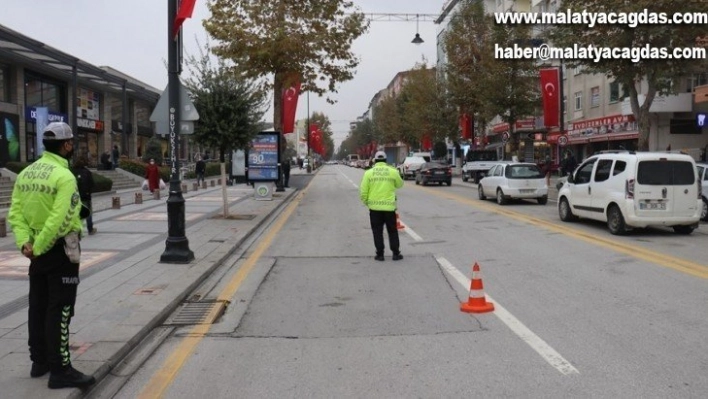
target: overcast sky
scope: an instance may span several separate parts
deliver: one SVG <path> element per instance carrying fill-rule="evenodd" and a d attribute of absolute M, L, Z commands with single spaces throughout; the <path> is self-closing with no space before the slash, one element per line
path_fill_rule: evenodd
<path fill-rule="evenodd" d="M 0 23 L 23 34 L 97 66 L 107 65 L 161 90 L 167 86 L 167 74 L 164 61 L 167 53 L 167 0 L 1 0 Z M 419 46 L 410 43 L 416 32 L 416 22 L 390 21 L 371 21 L 369 32 L 354 42 L 353 52 L 362 59 L 353 80 L 339 85 L 338 93 L 330 95 L 338 103 L 331 105 L 315 95 L 310 95 L 309 112 L 323 112 L 332 121 L 335 141 L 338 145 L 349 131 L 349 123 L 365 112 L 373 95 L 388 84 L 397 72 L 410 69 L 424 57 L 433 65 L 436 60 L 436 35 L 438 27 L 429 19 L 418 23 L 420 35 L 426 41 Z M 354 4 L 366 13 L 427 14 L 440 15 L 445 0 L 354 0 Z M 210 16 L 204 0 L 198 0 L 193 17 L 183 24 L 185 53 L 196 54 L 196 39 L 203 43 L 208 37 L 200 22 Z M 306 96 L 301 96 L 297 111 L 297 119 L 305 119 L 307 115 Z M 272 121 L 272 110 L 264 119 Z"/>

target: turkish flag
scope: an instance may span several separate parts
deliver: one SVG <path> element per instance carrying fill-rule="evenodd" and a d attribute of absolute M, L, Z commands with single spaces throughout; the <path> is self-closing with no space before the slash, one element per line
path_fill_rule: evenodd
<path fill-rule="evenodd" d="M 425 151 L 430 151 L 432 148 L 432 142 L 431 138 L 427 135 L 424 135 L 422 139 L 422 150 Z"/>
<path fill-rule="evenodd" d="M 540 69 L 540 77 L 543 105 L 544 123 L 545 127 L 554 127 L 559 126 L 560 97 L 562 94 L 560 91 L 559 70 L 556 68 Z"/>
<path fill-rule="evenodd" d="M 461 131 L 461 135 L 463 139 L 470 139 L 472 135 L 471 134 L 471 120 L 470 116 L 466 113 L 464 113 L 460 115 L 459 124 Z"/>
<path fill-rule="evenodd" d="M 293 85 L 282 91 L 282 105 L 281 109 L 282 115 L 282 120 L 283 134 L 294 133 L 296 110 L 301 87 L 301 83 L 298 79 Z"/>
<path fill-rule="evenodd" d="M 182 24 L 187 18 L 191 18 L 195 6 L 196 0 L 181 0 L 179 6 L 176 17 L 174 22 L 173 31 L 173 36 L 177 36 Z"/>

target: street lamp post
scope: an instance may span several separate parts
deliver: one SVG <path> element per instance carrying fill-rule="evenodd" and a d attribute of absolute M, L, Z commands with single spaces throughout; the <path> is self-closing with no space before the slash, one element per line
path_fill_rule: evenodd
<path fill-rule="evenodd" d="M 185 235 L 185 201 L 182 195 L 179 172 L 180 167 L 178 158 L 179 148 L 179 140 L 178 133 L 181 117 L 181 113 L 179 89 L 179 75 L 181 71 L 181 29 L 175 38 L 173 31 L 173 26 L 177 13 L 178 0 L 168 0 L 168 82 L 169 104 L 169 130 L 171 157 L 171 175 L 169 187 L 169 196 L 167 202 L 168 224 L 168 236 L 165 250 L 160 258 L 160 263 L 188 263 L 194 259 L 194 253 L 190 250 L 188 240 Z"/>

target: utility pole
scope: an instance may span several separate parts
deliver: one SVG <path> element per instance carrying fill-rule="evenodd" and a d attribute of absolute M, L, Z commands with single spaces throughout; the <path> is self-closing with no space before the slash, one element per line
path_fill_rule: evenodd
<path fill-rule="evenodd" d="M 182 29 L 174 36 L 173 28 L 177 13 L 178 0 L 167 0 L 168 6 L 168 62 L 169 128 L 171 163 L 171 175 L 169 187 L 169 196 L 167 202 L 168 224 L 168 237 L 166 241 L 166 248 L 160 258 L 160 263 L 188 263 L 194 259 L 194 253 L 190 250 L 188 240 L 185 235 L 185 202 L 181 190 L 179 157 L 179 129 L 181 118 L 180 93 L 179 75 L 181 71 Z"/>

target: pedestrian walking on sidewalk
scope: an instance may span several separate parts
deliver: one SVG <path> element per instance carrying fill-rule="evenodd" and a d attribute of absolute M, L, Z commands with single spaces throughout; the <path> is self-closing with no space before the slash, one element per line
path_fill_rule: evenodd
<path fill-rule="evenodd" d="M 41 157 L 22 171 L 18 176 L 13 189 L 11 206 L 8 215 L 17 246 L 30 261 L 29 272 L 29 304 L 28 321 L 29 337 L 28 341 L 32 367 L 29 375 L 34 378 L 50 373 L 48 388 L 84 387 L 95 383 L 95 379 L 72 368 L 69 349 L 69 325 L 74 313 L 79 277 L 80 248 L 79 243 L 82 227 L 79 215 L 81 206 L 76 179 L 68 165 L 73 153 L 73 136 L 71 128 L 65 122 L 52 122 L 43 130 L 43 145 L 45 150 Z"/>
<path fill-rule="evenodd" d="M 113 169 L 117 169 L 119 165 L 119 161 L 120 153 L 117 145 L 114 145 L 112 152 L 112 157 Z"/>
<path fill-rule="evenodd" d="M 284 187 L 288 188 L 289 186 L 289 181 L 291 169 L 290 159 L 286 159 L 283 163 L 283 171 Z"/>
<path fill-rule="evenodd" d="M 195 167 L 195 171 L 198 185 L 202 182 L 204 182 L 204 177 L 206 165 L 205 161 L 200 157 L 198 157 L 197 160 Z"/>
<path fill-rule="evenodd" d="M 148 182 L 148 186 L 151 193 L 155 191 L 155 190 L 160 191 L 160 174 L 159 169 L 155 163 L 154 159 L 150 159 L 149 163 L 146 169 L 145 177 Z"/>
<path fill-rule="evenodd" d="M 399 237 L 397 228 L 396 213 L 397 205 L 396 190 L 403 186 L 403 182 L 397 170 L 386 163 L 386 154 L 381 150 L 374 155 L 375 165 L 365 172 L 360 185 L 360 199 L 369 209 L 370 222 L 376 250 L 375 260 L 384 261 L 384 248 L 383 230 L 385 225 L 388 235 L 390 248 L 393 253 L 393 260 L 399 260 L 403 259 L 400 249 Z"/>
<path fill-rule="evenodd" d="M 80 214 L 81 219 L 85 219 L 87 224 L 87 230 L 89 235 L 96 234 L 97 230 L 94 227 L 92 217 L 92 194 L 94 183 L 92 173 L 88 168 L 87 159 L 84 157 L 79 157 L 74 164 L 73 172 L 76 177 L 82 206 Z"/>

